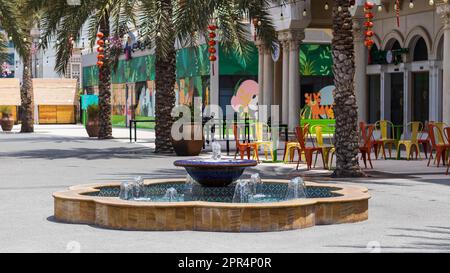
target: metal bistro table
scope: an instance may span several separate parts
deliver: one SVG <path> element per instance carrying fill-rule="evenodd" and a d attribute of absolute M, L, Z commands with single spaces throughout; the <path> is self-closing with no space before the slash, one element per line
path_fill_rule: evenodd
<path fill-rule="evenodd" d="M 137 123 L 155 123 L 155 121 L 154 119 L 142 120 L 131 119 L 129 122 L 129 133 L 130 143 L 133 142 L 133 128 L 134 130 L 134 142 L 137 142 Z"/>

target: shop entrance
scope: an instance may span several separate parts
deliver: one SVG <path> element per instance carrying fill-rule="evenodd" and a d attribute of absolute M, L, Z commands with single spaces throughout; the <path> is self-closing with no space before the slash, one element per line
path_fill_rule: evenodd
<path fill-rule="evenodd" d="M 396 125 L 403 125 L 404 117 L 403 113 L 404 107 L 404 101 L 403 97 L 404 91 L 403 73 L 392 73 L 391 76 L 391 121 Z"/>
<path fill-rule="evenodd" d="M 429 72 L 418 72 L 413 74 L 413 82 L 412 107 L 412 121 L 419 121 L 425 124 L 425 121 L 429 120 Z"/>

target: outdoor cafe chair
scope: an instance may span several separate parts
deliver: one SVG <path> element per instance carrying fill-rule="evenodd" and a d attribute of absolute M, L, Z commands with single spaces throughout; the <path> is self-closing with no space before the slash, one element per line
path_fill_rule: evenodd
<path fill-rule="evenodd" d="M 360 123 L 361 135 L 362 143 L 360 143 L 359 148 L 360 153 L 366 169 L 367 167 L 367 161 L 369 161 L 370 166 L 373 170 L 373 167 L 371 159 L 372 141 L 373 137 L 374 125 L 367 125 L 363 122 Z"/>
<path fill-rule="evenodd" d="M 307 132 L 305 132 L 304 127 L 300 126 L 296 127 L 296 134 L 299 145 L 300 143 L 299 154 L 305 153 L 305 156 L 308 170 L 310 170 L 312 166 L 312 157 L 314 153 L 320 153 L 325 166 L 325 163 L 321 147 L 318 147 L 314 145 L 314 140 L 312 143 L 313 146 L 306 146 L 306 140 L 305 136 L 307 135 Z M 297 165 L 297 171 L 298 169 L 300 164 L 301 158 L 302 157 L 299 157 Z"/>
<path fill-rule="evenodd" d="M 437 161 L 437 167 L 441 166 L 440 165 L 441 157 L 442 159 L 443 165 L 445 165 L 446 152 L 450 149 L 450 144 L 443 143 L 439 143 L 439 139 L 444 139 L 444 136 L 442 132 L 439 128 L 435 123 L 429 123 L 428 126 L 428 131 L 430 139 L 432 145 L 431 148 L 430 155 L 427 166 L 429 166 L 432 158 L 433 158 L 433 152 L 436 152 L 436 157 L 435 161 Z"/>
<path fill-rule="evenodd" d="M 400 159 L 401 151 L 401 147 L 404 146 L 406 150 L 406 160 L 410 160 L 413 151 L 413 147 L 416 154 L 416 159 L 420 155 L 419 144 L 418 140 L 419 134 L 422 130 L 424 125 L 420 122 L 411 122 L 407 124 L 407 126 L 405 132 L 409 129 L 411 134 L 411 139 L 405 139 L 399 140 L 398 144 L 397 145 L 397 159 Z"/>
<path fill-rule="evenodd" d="M 296 137 L 295 141 L 292 141 L 285 143 L 284 162 L 285 163 L 289 162 L 288 161 L 288 160 L 293 161 L 294 155 L 295 155 L 295 151 L 298 151 L 299 153 L 299 159 L 301 159 L 302 153 L 300 149 L 299 150 L 300 146 Z M 305 137 L 309 130 L 309 124 L 307 123 L 306 122 L 303 126 L 304 137 Z"/>
<path fill-rule="evenodd" d="M 267 161 L 268 159 L 268 154 L 269 152 L 273 161 L 274 159 L 273 142 L 269 140 L 267 141 L 264 140 L 264 127 L 265 127 L 264 123 L 260 122 L 256 122 L 255 125 L 255 131 L 256 141 L 255 139 L 254 143 L 256 146 L 256 152 L 258 152 L 260 147 L 262 146 L 264 150 L 265 158 Z"/>
<path fill-rule="evenodd" d="M 378 149 L 375 154 L 377 159 L 379 153 L 379 149 L 383 149 L 383 154 L 386 160 L 385 147 L 387 146 L 389 153 L 389 157 L 392 157 L 392 149 L 396 142 L 394 126 L 392 122 L 387 120 L 380 120 L 375 123 L 375 130 L 379 130 L 381 135 L 379 141 L 381 141 L 381 143 L 380 147 L 377 147 Z"/>
<path fill-rule="evenodd" d="M 315 125 L 311 127 L 311 130 L 315 135 L 316 142 L 318 147 L 322 148 L 322 153 L 324 160 L 324 168 L 329 169 L 331 165 L 329 162 L 330 155 L 332 156 L 334 153 L 335 149 L 330 139 L 330 144 L 326 144 L 324 141 L 323 131 L 324 127 L 321 125 Z M 314 168 L 316 165 L 318 157 L 318 153 L 316 153 L 315 161 L 314 164 Z"/>
<path fill-rule="evenodd" d="M 238 126 L 235 122 L 233 125 L 233 130 L 234 136 L 236 143 L 236 152 L 234 157 L 236 160 L 237 155 L 240 154 L 240 158 L 244 160 L 244 156 L 245 152 L 247 154 L 247 158 L 250 159 L 250 156 L 252 149 L 254 154 L 253 158 L 257 160 L 259 163 L 259 158 L 257 149 L 257 145 L 254 143 L 245 142 L 245 139 L 241 144 L 238 130 Z"/>

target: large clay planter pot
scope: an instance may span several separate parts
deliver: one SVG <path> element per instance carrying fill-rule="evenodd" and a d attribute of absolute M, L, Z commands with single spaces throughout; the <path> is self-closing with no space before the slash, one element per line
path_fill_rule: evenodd
<path fill-rule="evenodd" d="M 98 119 L 94 119 L 92 120 L 88 120 L 86 124 L 86 130 L 88 134 L 88 136 L 92 138 L 97 137 L 98 137 L 99 133 L 100 125 L 99 126 L 99 121 Z"/>
<path fill-rule="evenodd" d="M 201 123 L 187 123 L 182 125 L 182 130 L 184 138 L 185 139 L 177 140 L 172 139 L 172 145 L 176 154 L 179 156 L 198 156 L 201 152 L 203 147 L 204 141 L 203 127 Z M 198 139 L 198 136 L 201 136 L 201 139 Z M 197 135 L 197 140 L 196 138 Z"/>
<path fill-rule="evenodd" d="M 2 115 L 1 124 L 2 129 L 4 132 L 8 132 L 12 131 L 14 124 L 13 115 L 11 114 L 7 114 L 3 113 Z"/>

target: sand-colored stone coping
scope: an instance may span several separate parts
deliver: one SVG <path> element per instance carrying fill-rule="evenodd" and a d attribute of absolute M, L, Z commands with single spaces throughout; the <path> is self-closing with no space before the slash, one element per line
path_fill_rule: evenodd
<path fill-rule="evenodd" d="M 122 200 L 115 197 L 102 197 L 87 195 L 86 194 L 98 192 L 103 187 L 116 187 L 121 185 L 118 183 L 93 184 L 74 186 L 65 191 L 53 193 L 55 219 L 62 222 L 93 225 L 105 228 L 128 230 L 162 231 L 188 230 L 230 232 L 252 232 L 275 231 L 298 229 L 319 225 L 349 223 L 363 221 L 368 219 L 368 202 L 370 195 L 365 187 L 307 182 L 307 187 L 328 187 L 340 196 L 325 198 L 312 198 L 270 203 L 227 203 L 196 201 L 188 202 L 142 202 Z M 146 185 L 168 183 L 183 183 L 184 179 L 152 179 L 144 181 Z M 288 180 L 262 180 L 266 183 L 288 183 Z"/>

